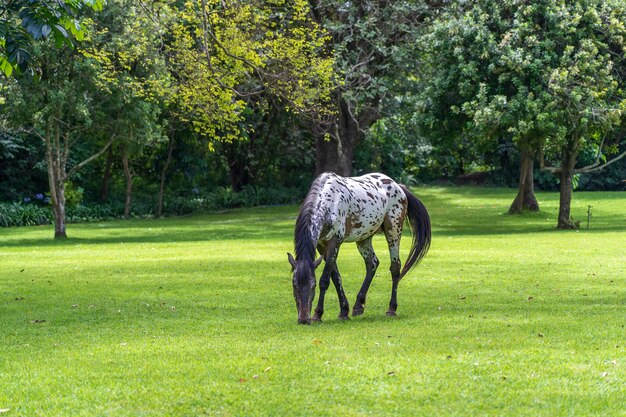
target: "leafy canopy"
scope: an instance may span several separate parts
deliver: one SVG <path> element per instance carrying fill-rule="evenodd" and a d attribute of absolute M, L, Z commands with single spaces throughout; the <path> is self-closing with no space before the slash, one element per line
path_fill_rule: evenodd
<path fill-rule="evenodd" d="M 83 39 L 85 32 L 81 24 L 81 14 L 88 9 L 101 11 L 107 0 L 56 0 L 52 1 L 38 0 L 9 0 L 0 5 L 0 69 L 6 76 L 10 76 L 15 70 L 25 71 L 31 58 L 32 52 L 31 41 L 47 38 L 54 39 L 56 46 L 59 47 L 65 44 L 72 47 L 72 36 L 79 40 Z"/>
<path fill-rule="evenodd" d="M 423 39 L 427 63 L 424 79 L 425 86 L 421 108 L 424 131 L 435 136 L 470 137 L 477 142 L 507 137 L 522 148 L 540 148 L 557 153 L 572 135 L 594 141 L 599 131 L 609 131 L 619 124 L 622 108 L 624 75 L 623 71 L 626 31 L 624 24 L 625 10 L 623 1 L 604 1 L 595 0 L 572 2 L 543 0 L 534 2 L 483 0 L 470 4 L 458 3 L 434 22 L 432 32 Z"/>
<path fill-rule="evenodd" d="M 327 39 L 322 29 L 310 19 L 308 3 L 302 0 L 245 1 L 198 0 L 185 2 L 183 6 L 174 10 L 178 17 L 172 27 L 172 39 L 166 46 L 175 83 L 175 99 L 186 112 L 196 131 L 212 139 L 231 141 L 239 138 L 246 129 L 242 124 L 245 109 L 254 104 L 254 98 L 263 95 L 290 111 L 315 119 L 325 117 L 333 79 L 332 58 L 325 56 L 324 50 Z"/>

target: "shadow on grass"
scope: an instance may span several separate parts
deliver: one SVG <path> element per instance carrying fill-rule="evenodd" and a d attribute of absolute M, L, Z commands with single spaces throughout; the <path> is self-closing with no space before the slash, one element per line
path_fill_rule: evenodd
<path fill-rule="evenodd" d="M 52 239 L 53 226 L 41 226 L 34 228 L 13 228 L 4 236 L 0 236 L 0 247 L 73 247 L 77 245 L 121 244 L 126 243 L 174 243 L 205 242 L 227 240 L 260 240 L 282 238 L 291 239 L 297 208 L 293 207 L 289 210 L 283 208 L 277 209 L 253 209 L 249 212 L 238 210 L 217 214 L 203 214 L 182 218 L 172 218 L 157 220 L 144 220 L 116 221 L 104 223 L 78 224 L 68 226 L 68 239 L 62 240 Z M 20 237 L 20 232 L 37 230 L 37 237 Z M 50 233 L 50 238 L 42 238 L 40 233 L 45 230 Z"/>
<path fill-rule="evenodd" d="M 437 236 L 466 236 L 527 234 L 551 232 L 558 233 L 572 233 L 572 230 L 560 230 L 556 228 L 558 204 L 558 193 L 537 193 L 538 199 L 542 200 L 540 212 L 525 212 L 519 215 L 508 215 L 509 207 L 507 197 L 513 198 L 515 194 L 513 190 L 472 187 L 449 187 L 442 190 L 434 188 L 421 189 L 422 200 L 430 212 L 433 234 Z M 592 203 L 594 210 L 589 232 L 605 232 L 626 231 L 626 217 L 615 216 L 614 208 L 622 202 L 626 203 L 626 193 L 617 192 L 611 193 L 588 193 L 577 193 L 586 211 L 586 203 Z M 586 232 L 586 217 L 580 219 L 580 233 Z M 580 207 L 573 207 L 572 211 L 580 212 Z"/>
<path fill-rule="evenodd" d="M 256 240 L 275 239 L 291 241 L 298 205 L 286 206 L 228 210 L 220 213 L 202 214 L 181 218 L 170 218 L 158 220 L 136 220 L 86 224 L 68 225 L 68 240 L 60 241 L 42 236 L 43 228 L 9 228 L 0 239 L 0 247 L 69 247 L 79 245 L 142 243 L 208 242 L 222 240 Z M 509 199 L 514 198 L 515 190 L 499 188 L 461 187 L 431 188 L 415 188 L 416 194 L 421 198 L 430 213 L 434 237 L 453 237 L 547 233 L 573 233 L 556 229 L 556 210 L 558 206 L 558 193 L 536 193 L 544 211 L 519 215 L 507 215 Z M 591 203 L 595 208 L 590 232 L 597 233 L 626 231 L 626 219 L 623 211 L 616 210 L 626 199 L 626 193 L 621 192 L 605 193 L 588 193 L 576 193 L 583 204 Z M 581 219 L 581 233 L 585 233 L 586 219 Z M 46 232 L 53 233 L 52 226 L 45 226 Z M 405 228 L 405 236 L 410 236 L 410 232 Z M 32 231 L 38 231 L 34 237 Z"/>

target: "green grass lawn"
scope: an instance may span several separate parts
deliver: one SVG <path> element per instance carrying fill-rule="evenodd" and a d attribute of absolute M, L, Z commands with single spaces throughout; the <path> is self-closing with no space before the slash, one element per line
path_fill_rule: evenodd
<path fill-rule="evenodd" d="M 584 224 L 581 231 L 555 231 L 558 194 L 538 193 L 542 212 L 512 217 L 505 214 L 514 195 L 513 190 L 469 188 L 419 188 L 414 190 L 430 210 L 434 237 L 429 255 L 400 283 L 398 318 L 385 317 L 390 291 L 389 261 L 382 235 L 374 241 L 381 262 L 363 316 L 343 323 L 336 319 L 339 309 L 333 288 L 327 292 L 325 322 L 308 326 L 298 325 L 286 252 L 291 250 L 296 207 L 261 208 L 172 219 L 69 225 L 67 242 L 53 242 L 51 226 L 0 229 L 0 416 L 600 416 L 626 416 L 626 193 L 574 193 L 573 215 Z M 354 244 L 345 244 L 340 252 L 339 265 L 348 297 L 353 303 L 364 275 L 364 266 Z M 584 230 L 587 205 L 594 206 L 590 230 Z M 403 257 L 407 255 L 410 238 L 403 241 Z"/>

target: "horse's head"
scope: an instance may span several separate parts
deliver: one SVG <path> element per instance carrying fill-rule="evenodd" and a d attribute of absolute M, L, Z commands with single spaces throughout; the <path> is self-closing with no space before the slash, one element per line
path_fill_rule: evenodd
<path fill-rule="evenodd" d="M 297 308 L 298 314 L 298 324 L 310 324 L 310 317 L 315 291 L 316 283 L 315 268 L 321 263 L 322 257 L 314 262 L 307 260 L 295 260 L 292 255 L 288 253 L 288 260 L 292 267 L 293 277 L 293 293 Z"/>

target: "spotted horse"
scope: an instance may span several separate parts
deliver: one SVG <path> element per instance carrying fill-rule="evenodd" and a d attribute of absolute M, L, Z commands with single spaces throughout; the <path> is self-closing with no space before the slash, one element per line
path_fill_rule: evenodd
<path fill-rule="evenodd" d="M 423 203 L 404 186 L 397 183 L 387 176 L 379 173 L 347 178 L 326 171 L 315 179 L 301 207 L 296 221 L 294 234 L 295 258 L 288 252 L 288 259 L 292 267 L 293 277 L 293 291 L 298 313 L 298 323 L 303 324 L 321 320 L 324 312 L 324 297 L 332 279 L 338 295 L 340 308 L 339 319 L 348 319 L 349 307 L 336 262 L 340 246 L 344 242 L 355 242 L 366 266 L 366 275 L 353 307 L 352 316 L 363 315 L 367 292 L 379 264 L 372 245 L 372 236 L 378 232 L 384 233 L 389 249 L 391 261 L 392 292 L 387 315 L 395 317 L 397 308 L 397 288 L 400 281 L 427 253 L 431 239 L 431 229 L 429 215 Z M 402 270 L 399 255 L 400 241 L 406 217 L 413 234 L 412 247 Z M 316 280 L 315 271 L 323 259 L 325 263 L 321 277 L 318 304 L 311 319 L 310 315 L 315 294 Z M 316 249 L 322 255 L 316 260 Z"/>

